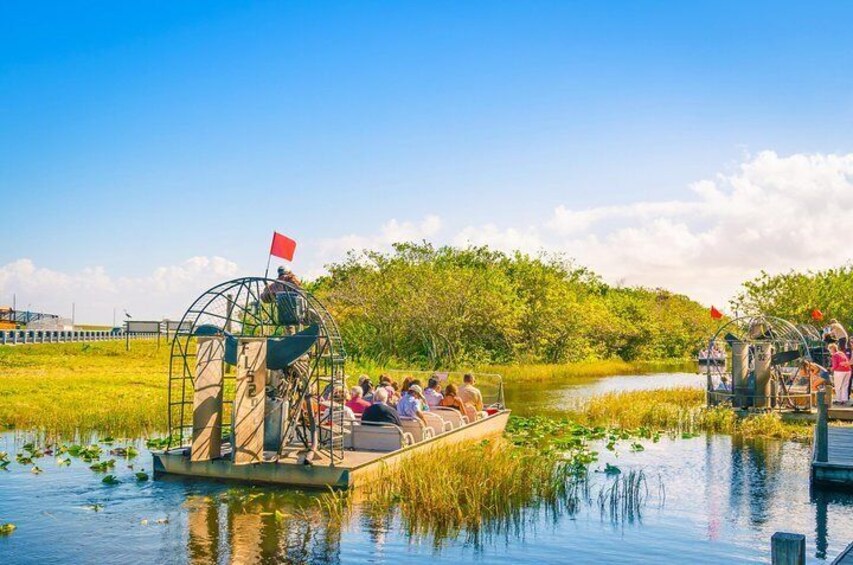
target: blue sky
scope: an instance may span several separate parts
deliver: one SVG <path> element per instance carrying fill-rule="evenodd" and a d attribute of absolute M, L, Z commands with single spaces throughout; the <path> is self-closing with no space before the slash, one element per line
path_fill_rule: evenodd
<path fill-rule="evenodd" d="M 585 261 L 584 244 L 539 233 L 561 206 L 572 211 L 605 210 L 647 202 L 684 201 L 692 183 L 721 176 L 738 179 L 762 151 L 773 151 L 782 161 L 793 156 L 845 156 L 853 150 L 852 4 L 843 2 L 487 2 L 4 2 L 0 7 L 0 191 L 4 210 L 15 218 L 0 223 L 0 304 L 14 291 L 32 295 L 30 302 L 59 307 L 8 265 L 25 260 L 78 286 L 90 268 L 110 278 L 147 279 L 156 269 L 182 265 L 190 257 L 225 258 L 235 273 L 256 274 L 263 266 L 271 229 L 278 229 L 300 241 L 296 267 L 314 275 L 349 243 L 380 247 L 401 232 L 445 242 L 480 241 L 500 246 L 560 250 Z M 673 287 L 706 300 L 724 299 L 727 293 L 676 280 L 654 278 L 655 264 L 627 269 L 626 283 Z M 179 309 L 190 288 L 164 299 L 153 316 Z M 834 263 L 832 255 L 814 264 L 791 257 L 769 265 L 781 269 Z M 615 234 L 621 219 L 583 233 L 599 242 Z M 709 219 L 687 227 L 693 236 L 724 220 Z M 747 276 L 762 264 L 738 264 L 730 276 Z M 623 280 L 616 266 L 592 264 L 611 279 Z M 637 230 L 651 229 L 661 218 L 640 216 Z M 726 190 L 737 190 L 737 181 L 725 181 Z M 434 216 L 441 227 L 424 228 Z M 675 224 L 690 220 L 675 214 Z"/>

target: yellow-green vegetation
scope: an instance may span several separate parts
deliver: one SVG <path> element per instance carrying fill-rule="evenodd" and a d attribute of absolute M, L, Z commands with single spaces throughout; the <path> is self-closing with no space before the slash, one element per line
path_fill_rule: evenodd
<path fill-rule="evenodd" d="M 517 522 L 526 508 L 545 506 L 554 509 L 575 505 L 584 482 L 583 466 L 577 466 L 574 457 L 513 444 L 502 438 L 483 441 L 476 445 L 458 445 L 409 457 L 393 470 L 385 471 L 383 475 L 360 490 L 359 497 L 368 513 L 385 515 L 393 508 L 399 509 L 409 535 L 433 534 L 438 540 L 455 535 L 460 531 L 477 532 L 483 528 L 500 529 Z M 456 485 L 445 493 L 441 485 Z"/>
<path fill-rule="evenodd" d="M 627 429 L 646 428 L 684 433 L 694 433 L 698 431 L 707 431 L 740 435 L 744 437 L 758 437 L 784 439 L 809 439 L 813 429 L 809 422 L 783 422 L 777 413 L 768 413 L 739 418 L 731 408 L 723 406 L 709 408 L 705 406 L 704 390 L 690 388 L 611 393 L 591 398 L 578 412 L 570 414 L 570 418 L 587 425 L 605 426 Z"/>
<path fill-rule="evenodd" d="M 645 374 L 661 372 L 687 371 L 691 372 L 695 371 L 695 362 L 685 360 L 641 361 L 629 362 L 618 360 L 602 360 L 600 361 L 586 361 L 558 364 L 483 365 L 476 368 L 477 372 L 501 374 L 505 382 L 548 381 L 566 382 L 579 381 L 591 381 L 605 376 Z"/>
<path fill-rule="evenodd" d="M 125 351 L 125 342 L 107 342 L 31 345 L 0 348 L 0 425 L 25 429 L 36 429 L 70 438 L 77 432 L 97 431 L 117 435 L 133 435 L 162 430 L 166 421 L 168 346 L 162 343 L 158 351 L 155 340 L 136 340 L 131 343 L 131 351 Z"/>
<path fill-rule="evenodd" d="M 759 312 L 780 317 L 795 323 L 814 324 L 811 314 L 818 307 L 827 318 L 836 318 L 848 327 L 853 321 L 853 303 L 850 298 L 853 287 L 853 264 L 822 271 L 790 272 L 771 275 L 765 272 L 753 280 L 743 283 L 742 291 L 732 302 L 733 308 L 742 312 Z"/>
<path fill-rule="evenodd" d="M 626 361 L 690 357 L 717 326 L 703 306 L 686 297 L 658 289 L 611 287 L 597 275 L 560 255 L 505 254 L 483 247 L 457 248 L 405 243 L 395 245 L 392 253 L 367 252 L 350 254 L 346 261 L 328 266 L 330 274 L 311 283 L 308 287 L 327 305 L 339 324 L 349 351 L 357 358 L 371 359 L 381 364 L 441 368 L 512 363 L 557 363 L 618 358 Z"/>

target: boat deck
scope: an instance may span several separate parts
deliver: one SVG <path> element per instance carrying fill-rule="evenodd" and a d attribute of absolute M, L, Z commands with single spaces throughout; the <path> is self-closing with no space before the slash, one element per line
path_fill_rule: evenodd
<path fill-rule="evenodd" d="M 247 465 L 234 465 L 230 458 L 230 450 L 221 457 L 208 461 L 190 461 L 189 448 L 183 447 L 153 453 L 155 475 L 172 474 L 200 478 L 286 485 L 313 488 L 352 488 L 400 462 L 403 458 L 414 453 L 465 441 L 480 439 L 501 434 L 504 430 L 510 414 L 510 410 L 504 410 L 481 420 L 394 451 L 365 451 L 343 450 L 343 458 L 332 463 L 327 456 L 317 453 L 309 463 L 304 462 L 304 451 L 296 448 L 288 451 L 276 460 L 272 452 L 265 452 L 265 462 Z"/>

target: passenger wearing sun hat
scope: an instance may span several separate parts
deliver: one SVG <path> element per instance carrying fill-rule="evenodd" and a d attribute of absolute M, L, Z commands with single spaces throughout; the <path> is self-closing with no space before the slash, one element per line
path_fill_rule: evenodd
<path fill-rule="evenodd" d="M 418 385 L 410 385 L 408 389 L 397 404 L 397 411 L 401 417 L 413 419 L 417 418 L 426 426 L 426 421 L 422 413 L 422 402 L 426 403 L 423 394 L 423 389 Z"/>

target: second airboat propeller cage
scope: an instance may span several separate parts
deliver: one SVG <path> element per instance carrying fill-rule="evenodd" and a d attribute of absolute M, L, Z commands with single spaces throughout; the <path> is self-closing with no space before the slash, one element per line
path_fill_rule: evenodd
<path fill-rule="evenodd" d="M 803 334 L 800 328 L 781 318 L 763 315 L 737 317 L 720 326 L 708 343 L 708 351 L 728 348 L 731 361 L 728 368 L 723 364 L 707 364 L 709 400 L 713 397 L 718 400 L 724 396 L 737 408 L 777 408 L 784 404 L 794 406 L 792 395 L 786 386 L 785 375 L 791 372 L 796 373 L 796 366 L 805 361 L 811 361 L 815 344 Z M 712 384 L 714 380 L 724 382 L 722 390 L 714 389 Z"/>

